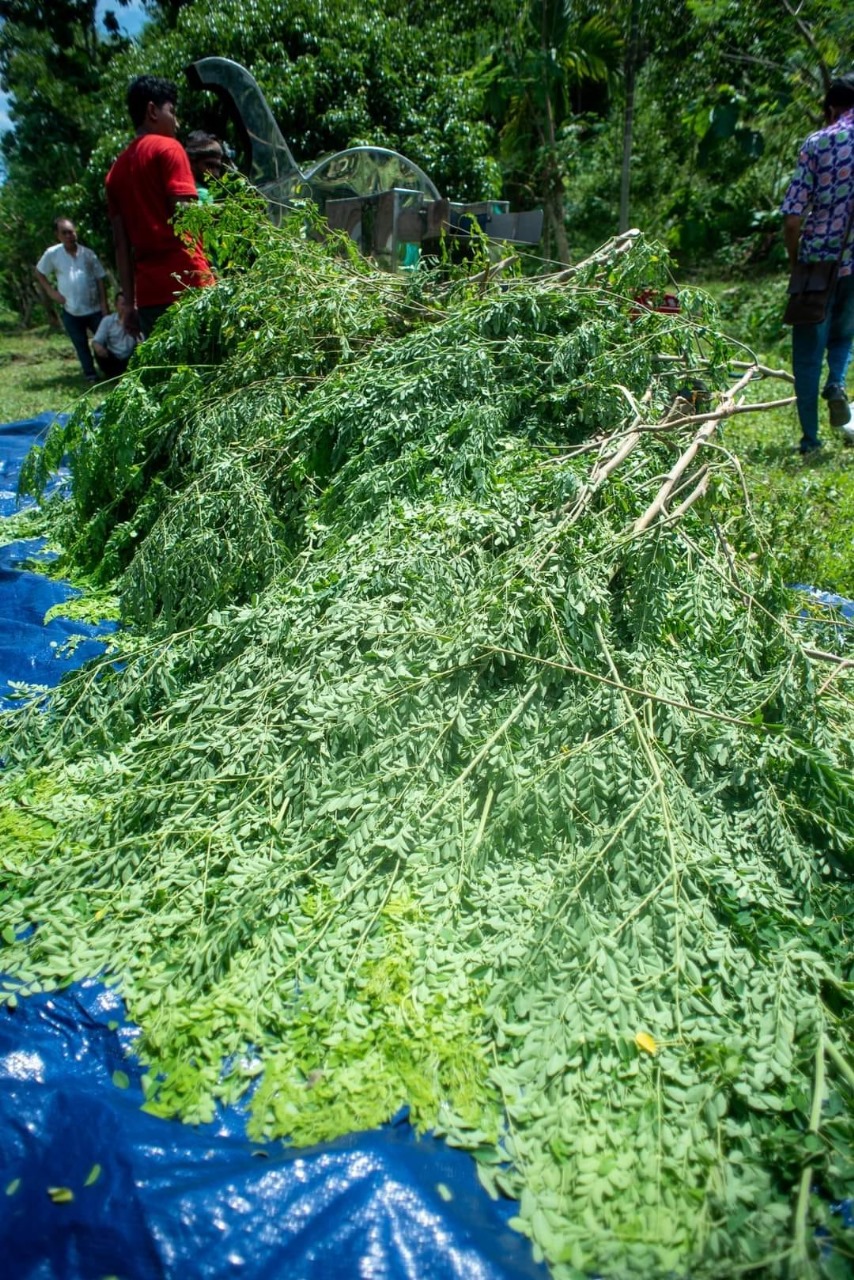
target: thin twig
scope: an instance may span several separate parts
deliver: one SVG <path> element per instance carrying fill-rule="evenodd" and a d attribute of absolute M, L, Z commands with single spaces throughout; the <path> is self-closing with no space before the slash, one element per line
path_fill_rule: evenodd
<path fill-rule="evenodd" d="M 703 426 L 687 449 L 679 458 L 667 475 L 656 496 L 643 514 L 637 518 L 632 528 L 632 534 L 637 535 L 647 529 L 662 511 L 677 482 L 693 461 L 700 449 L 717 425 L 717 419 Z"/>
<path fill-rule="evenodd" d="M 678 521 L 692 505 L 705 495 L 707 491 L 711 474 L 707 465 L 699 473 L 700 479 L 686 499 L 677 507 L 673 511 L 668 513 L 670 519 Z"/>
<path fill-rule="evenodd" d="M 733 369 L 744 368 L 754 368 L 758 374 L 767 377 L 777 378 L 794 384 L 794 376 L 790 371 L 783 369 L 773 369 L 768 366 L 754 362 L 735 361 L 731 362 Z"/>
<path fill-rule="evenodd" d="M 843 668 L 854 667 L 854 660 L 842 657 L 832 653 L 809 647 L 803 647 L 802 652 L 808 657 L 821 661 L 825 661 L 837 664 Z"/>
<path fill-rule="evenodd" d="M 466 780 L 500 737 L 506 732 L 517 718 L 525 709 L 539 688 L 539 684 L 535 681 L 502 723 L 490 736 L 466 767 L 440 796 L 420 820 L 423 825 L 433 816 Z"/>
<path fill-rule="evenodd" d="M 850 1087 L 854 1088 L 854 1071 L 847 1061 L 831 1041 L 825 1037 L 824 1044 L 827 1053 L 835 1067 L 840 1071 Z"/>
<path fill-rule="evenodd" d="M 807 1162 L 802 1170 L 794 1221 L 792 1259 L 794 1267 L 799 1268 L 808 1262 L 806 1232 L 812 1174 L 811 1166 Z M 808 1129 L 808 1133 L 815 1134 L 819 1132 L 821 1113 L 825 1089 L 825 1077 L 824 1036 L 820 1031 L 816 1048 L 813 1094 Z"/>
<path fill-rule="evenodd" d="M 615 256 L 626 252 L 633 247 L 635 240 L 642 234 L 639 229 L 634 228 L 626 231 L 608 241 L 592 255 L 581 262 L 545 278 L 545 283 L 550 286 L 555 285 L 562 285 L 587 267 L 608 261 Z"/>
<path fill-rule="evenodd" d="M 517 255 L 513 254 L 489 266 L 483 270 L 469 277 L 465 278 L 464 283 L 468 284 L 483 283 L 485 284 L 500 272 L 517 261 Z"/>
<path fill-rule="evenodd" d="M 573 501 L 571 508 L 568 503 L 563 510 L 566 518 L 559 527 L 558 531 L 577 520 L 585 509 L 593 495 L 598 491 L 609 476 L 628 456 L 640 441 L 641 437 L 637 430 L 643 418 L 642 408 L 651 401 L 653 388 L 649 387 L 645 393 L 640 406 L 636 406 L 636 415 L 623 440 L 613 455 L 605 461 L 602 461 L 602 451 L 618 437 L 616 433 L 599 444 L 599 456 L 592 467 L 589 480 L 583 485 Z M 626 389 L 621 387 L 630 403 L 634 404 L 634 398 Z M 552 554 L 555 543 L 546 555 Z"/>
<path fill-rule="evenodd" d="M 725 404 L 715 410 L 700 414 L 687 415 L 677 418 L 665 419 L 662 423 L 642 425 L 639 430 L 645 431 L 660 431 L 709 422 L 717 422 L 722 419 L 740 414 L 770 410 L 786 407 L 794 403 L 796 397 L 792 396 L 773 401 L 740 403 L 731 405 Z"/>
<path fill-rule="evenodd" d="M 731 574 L 734 581 L 737 581 L 737 573 L 732 554 L 732 550 L 723 533 L 713 512 L 711 515 L 711 522 L 720 545 L 729 564 Z"/>
<path fill-rule="evenodd" d="M 754 366 L 750 366 L 746 371 L 727 392 L 724 400 L 717 410 L 712 413 L 703 415 L 695 415 L 694 420 L 703 424 L 691 443 L 671 469 L 653 501 L 633 525 L 632 532 L 635 536 L 644 531 L 661 513 L 677 482 L 691 464 L 699 451 L 711 436 L 721 419 L 729 415 L 736 407 L 735 397 L 745 388 L 752 378 Z"/>
<path fill-rule="evenodd" d="M 648 701 L 674 707 L 698 716 L 721 721 L 754 731 L 763 730 L 766 725 L 750 720 L 731 716 L 722 712 L 701 708 L 686 702 L 622 683 L 604 675 L 578 666 L 567 660 L 561 662 L 503 646 L 489 645 L 484 649 L 484 653 L 497 653 L 565 671 L 642 698 Z"/>

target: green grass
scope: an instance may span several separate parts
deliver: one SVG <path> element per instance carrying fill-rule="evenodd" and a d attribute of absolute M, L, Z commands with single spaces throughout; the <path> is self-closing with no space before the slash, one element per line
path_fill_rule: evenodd
<path fill-rule="evenodd" d="M 821 434 L 826 446 L 819 454 L 802 458 L 796 451 L 801 434 L 794 404 L 778 410 L 735 416 L 725 429 L 725 441 L 741 460 L 755 509 L 764 519 L 787 581 L 809 584 L 854 599 L 854 452 L 827 424 L 825 407 L 821 405 Z M 791 370 L 790 333 L 780 322 L 784 303 L 785 277 L 779 276 L 738 283 L 705 282 L 704 286 L 718 301 L 724 330 L 744 342 L 769 368 Z M 780 381 L 764 380 L 751 389 L 750 401 L 780 399 L 793 393 L 793 387 Z"/>
<path fill-rule="evenodd" d="M 807 583 L 854 598 L 854 449 L 844 447 L 839 437 L 828 428 L 822 428 L 826 449 L 805 459 L 791 452 L 800 435 L 793 407 L 760 415 L 745 415 L 728 429 L 729 443 L 739 453 L 756 510 L 763 516 L 788 581 Z"/>
<path fill-rule="evenodd" d="M 807 583 L 854 598 L 854 449 L 848 448 L 828 429 L 823 432 L 828 445 L 820 456 L 804 460 L 794 451 L 800 436 L 794 405 L 780 410 L 735 416 L 726 428 L 725 443 L 741 458 L 754 505 L 766 520 L 787 581 Z M 8 315 L 0 315 L 0 421 L 17 421 L 48 411 L 70 411 L 83 395 L 98 402 L 106 393 L 102 387 L 86 388 L 70 343 L 63 332 L 46 326 L 22 332 Z M 780 325 L 785 281 L 780 275 L 741 282 L 706 281 L 702 284 L 718 301 L 724 328 L 774 368 L 790 369 L 788 332 Z M 754 388 L 751 398 L 776 399 L 791 393 L 781 382 L 763 382 Z"/>
<path fill-rule="evenodd" d="M 63 331 L 46 325 L 23 331 L 8 313 L 0 313 L 0 422 L 21 421 L 45 412 L 69 412 L 83 396 L 99 401 L 105 393 L 98 385 L 90 389 L 84 381 L 72 344 Z"/>

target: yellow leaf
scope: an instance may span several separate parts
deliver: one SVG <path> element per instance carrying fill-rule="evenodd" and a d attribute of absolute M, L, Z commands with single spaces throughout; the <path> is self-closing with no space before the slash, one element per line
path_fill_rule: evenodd
<path fill-rule="evenodd" d="M 65 1187 L 49 1187 L 47 1190 L 48 1194 L 53 1202 L 58 1204 L 65 1203 L 71 1203 L 74 1199 L 74 1195 L 72 1189 Z"/>
<path fill-rule="evenodd" d="M 648 1033 L 644 1031 L 640 1031 L 636 1033 L 634 1040 L 638 1048 L 651 1055 L 655 1055 L 658 1047 L 654 1038 Z"/>

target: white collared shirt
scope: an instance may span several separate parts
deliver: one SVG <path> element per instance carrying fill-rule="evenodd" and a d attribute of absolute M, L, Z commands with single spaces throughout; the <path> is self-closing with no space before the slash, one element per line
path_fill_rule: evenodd
<path fill-rule="evenodd" d="M 93 336 L 93 341 L 103 346 L 112 354 L 120 359 L 128 359 L 135 348 L 137 340 L 125 330 L 117 313 L 112 313 L 102 318 Z"/>
<path fill-rule="evenodd" d="M 65 297 L 64 310 L 73 316 L 86 316 L 100 310 L 100 298 L 97 281 L 105 278 L 106 273 L 96 254 L 89 248 L 78 244 L 76 254 L 70 254 L 63 244 L 55 244 L 44 252 L 37 265 L 36 270 L 46 276 L 55 274 L 57 290 Z"/>

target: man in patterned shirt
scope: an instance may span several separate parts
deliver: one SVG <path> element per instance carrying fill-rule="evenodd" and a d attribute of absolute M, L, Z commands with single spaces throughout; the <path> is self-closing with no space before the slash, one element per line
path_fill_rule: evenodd
<path fill-rule="evenodd" d="M 805 455 L 821 447 L 818 431 L 818 397 L 823 365 L 826 353 L 829 376 L 821 394 L 828 403 L 830 424 L 841 431 L 847 443 L 854 443 L 854 423 L 844 387 L 854 336 L 854 230 L 850 222 L 854 197 L 854 72 L 832 82 L 823 102 L 827 126 L 807 137 L 800 152 L 797 169 L 783 201 L 784 239 L 791 263 L 840 260 L 837 281 L 824 320 L 818 324 L 794 324 L 792 331 L 792 358 L 798 414 L 802 433 L 800 452 Z M 848 226 L 848 233 L 844 247 L 841 242 Z"/>

